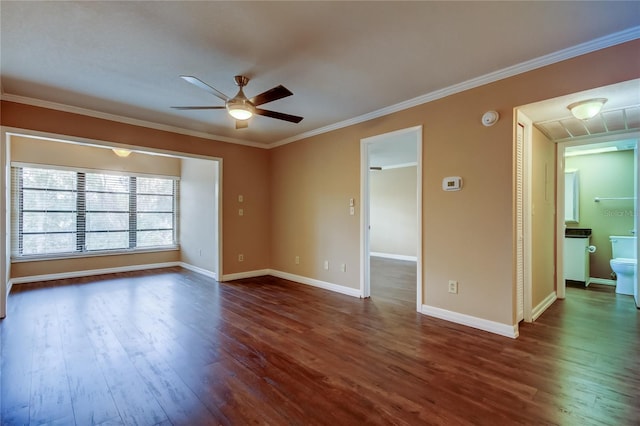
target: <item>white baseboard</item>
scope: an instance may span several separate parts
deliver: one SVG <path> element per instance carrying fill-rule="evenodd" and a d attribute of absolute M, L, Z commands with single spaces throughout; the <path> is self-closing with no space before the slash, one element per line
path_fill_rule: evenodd
<path fill-rule="evenodd" d="M 370 256 L 385 258 L 397 260 L 412 261 L 417 262 L 417 258 L 416 256 L 412 256 L 396 254 L 387 253 L 375 252 L 370 252 Z"/>
<path fill-rule="evenodd" d="M 231 281 L 240 279 L 251 278 L 267 275 L 270 275 L 270 269 L 263 269 L 261 270 L 256 270 L 230 274 L 223 274 L 221 282 Z"/>
<path fill-rule="evenodd" d="M 196 266 L 183 262 L 179 262 L 179 265 L 185 269 L 204 275 L 208 277 L 212 278 L 217 281 L 217 273 Z"/>
<path fill-rule="evenodd" d="M 534 321 L 548 308 L 557 300 L 557 295 L 555 291 L 553 291 L 539 304 L 533 308 L 532 313 L 532 320 Z"/>
<path fill-rule="evenodd" d="M 510 325 L 496 322 L 472 316 L 427 305 L 422 305 L 421 312 L 426 315 L 449 321 L 455 323 L 475 328 L 503 336 L 515 339 L 519 336 L 518 325 Z"/>
<path fill-rule="evenodd" d="M 607 285 L 616 286 L 616 281 L 614 280 L 598 278 L 590 278 L 589 284 L 598 284 Z"/>
<path fill-rule="evenodd" d="M 358 289 L 322 281 L 302 276 L 275 270 L 270 270 L 269 275 L 303 284 L 312 286 L 332 291 L 354 297 L 362 297 L 359 287 Z"/>
<path fill-rule="evenodd" d="M 55 280 L 90 276 L 117 273 L 134 271 L 152 269 L 157 269 L 170 267 L 181 266 L 179 262 L 166 262 L 162 263 L 146 264 L 138 265 L 134 265 L 110 268 L 97 269 L 89 270 L 73 271 L 62 273 L 38 275 L 12 278 L 9 281 L 9 285 L 29 283 L 34 282 Z"/>

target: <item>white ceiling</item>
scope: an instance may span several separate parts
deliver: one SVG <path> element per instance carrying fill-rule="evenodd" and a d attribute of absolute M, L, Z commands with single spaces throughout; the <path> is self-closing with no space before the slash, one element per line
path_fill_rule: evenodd
<path fill-rule="evenodd" d="M 616 33 L 631 31 L 637 39 L 640 26 L 640 2 L 633 2 L 299 2 L 104 2 L 100 1 L 48 2 L 0 1 L 0 83 L 4 100 L 61 104 L 60 108 L 79 108 L 208 134 L 225 140 L 264 145 L 277 144 L 371 114 L 447 88 Z M 233 76 L 240 73 L 252 78 L 245 92 L 250 97 L 282 83 L 295 94 L 262 107 L 306 117 L 299 125 L 263 117 L 252 118 L 249 129 L 237 130 L 225 111 L 175 111 L 170 105 L 221 105 L 222 101 L 178 78 L 181 74 L 194 75 L 228 95 L 235 95 Z"/>

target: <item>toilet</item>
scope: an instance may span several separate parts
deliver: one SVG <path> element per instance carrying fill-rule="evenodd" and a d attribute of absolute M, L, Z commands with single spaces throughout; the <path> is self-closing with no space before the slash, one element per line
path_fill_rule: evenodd
<path fill-rule="evenodd" d="M 637 271 L 637 241 L 635 236 L 610 236 L 610 240 L 612 245 L 612 258 L 610 262 L 611 267 L 616 274 L 617 278 L 616 287 L 616 294 L 633 295 Z"/>

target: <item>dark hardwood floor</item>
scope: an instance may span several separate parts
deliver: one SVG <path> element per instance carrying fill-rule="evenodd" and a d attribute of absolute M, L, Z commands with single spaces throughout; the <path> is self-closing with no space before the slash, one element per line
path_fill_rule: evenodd
<path fill-rule="evenodd" d="M 439 425 L 549 425 L 639 425 L 640 412 L 640 316 L 629 296 L 569 287 L 567 300 L 556 302 L 535 324 L 524 324 L 516 341 L 415 313 L 415 301 L 406 302 L 380 297 L 362 300 L 270 277 L 219 283 L 201 275 L 177 268 L 158 270 L 17 286 L 10 295 L 8 317 L 0 322 L 2 425 L 77 424 L 130 425 L 354 425 L 358 424 Z"/>

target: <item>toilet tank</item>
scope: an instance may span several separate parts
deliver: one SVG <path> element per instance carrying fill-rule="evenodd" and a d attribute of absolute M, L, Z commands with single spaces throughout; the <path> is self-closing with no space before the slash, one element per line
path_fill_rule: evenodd
<path fill-rule="evenodd" d="M 629 258 L 636 259 L 637 242 L 637 237 L 633 236 L 610 236 L 610 240 L 612 244 L 612 258 Z"/>

